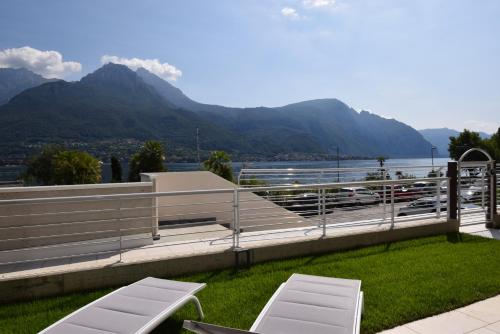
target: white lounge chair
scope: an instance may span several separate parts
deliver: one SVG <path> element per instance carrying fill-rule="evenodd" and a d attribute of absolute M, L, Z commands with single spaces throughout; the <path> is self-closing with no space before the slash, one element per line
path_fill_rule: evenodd
<path fill-rule="evenodd" d="M 204 319 L 200 303 L 194 294 L 204 288 L 206 284 L 173 281 L 149 277 L 119 289 L 85 306 L 62 319 L 39 333 L 48 334 L 99 334 L 122 333 L 148 333 L 180 308 L 190 301 L 195 303 L 200 319 Z"/>
<path fill-rule="evenodd" d="M 361 290 L 361 281 L 296 274 L 293 274 L 286 282 L 282 284 L 265 306 L 249 331 L 239 330 L 192 321 L 184 321 L 184 328 L 199 334 L 238 334 L 242 333 L 277 334 L 333 334 L 360 333 L 361 315 L 363 311 L 363 294 Z"/>

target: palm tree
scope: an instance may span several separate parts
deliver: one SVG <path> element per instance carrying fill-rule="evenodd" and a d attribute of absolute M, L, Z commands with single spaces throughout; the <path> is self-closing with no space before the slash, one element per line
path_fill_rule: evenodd
<path fill-rule="evenodd" d="M 163 146 L 160 142 L 154 141 L 146 141 L 143 147 L 137 153 L 133 155 L 130 161 L 129 181 L 135 182 L 140 181 L 140 173 L 149 172 L 162 172 L 166 171 L 164 166 L 165 156 L 165 151 Z"/>
<path fill-rule="evenodd" d="M 203 164 L 206 170 L 213 172 L 213 173 L 222 177 L 227 180 L 233 182 L 233 174 L 230 157 L 226 152 L 222 151 L 214 151 L 210 156 Z"/>
<path fill-rule="evenodd" d="M 384 164 L 386 160 L 386 157 L 382 156 L 378 156 L 380 157 L 377 157 L 377 161 L 378 161 L 381 168 L 384 167 Z"/>

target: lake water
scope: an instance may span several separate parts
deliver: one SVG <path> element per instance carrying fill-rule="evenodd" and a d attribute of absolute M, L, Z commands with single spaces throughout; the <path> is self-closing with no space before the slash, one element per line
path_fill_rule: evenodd
<path fill-rule="evenodd" d="M 246 168 L 261 168 L 265 169 L 288 168 L 337 168 L 337 161 L 273 161 L 271 162 L 232 162 L 234 174 L 238 175 L 243 166 Z M 385 162 L 385 166 L 389 167 L 422 166 L 431 166 L 431 158 L 419 158 L 417 159 L 389 159 Z M 0 166 L 0 181 L 11 181 L 16 180 L 18 176 L 23 170 L 24 166 Z M 341 160 L 339 164 L 341 168 L 372 167 L 379 167 L 377 160 Z M 192 171 L 201 170 L 200 166 L 196 163 L 170 163 L 165 166 L 168 171 Z M 106 163 L 103 166 L 103 183 L 110 182 L 111 178 L 111 171 L 110 164 Z M 445 166 L 450 159 L 448 158 L 434 158 L 434 165 L 439 166 Z M 122 167 L 124 179 L 128 174 L 128 166 L 124 163 Z"/>

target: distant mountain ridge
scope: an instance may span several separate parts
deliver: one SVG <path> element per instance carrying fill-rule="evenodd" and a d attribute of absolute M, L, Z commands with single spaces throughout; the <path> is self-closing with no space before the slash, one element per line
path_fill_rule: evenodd
<path fill-rule="evenodd" d="M 285 138 L 291 147 L 302 147 L 310 152 L 331 154 L 335 152 L 338 145 L 343 154 L 372 156 L 383 155 L 397 157 L 428 156 L 429 144 L 411 127 L 395 120 L 388 120 L 365 111 L 359 113 L 342 102 L 336 99 L 325 99 L 306 101 L 275 108 L 233 108 L 199 103 L 190 99 L 182 91 L 144 69 L 140 69 L 136 71 L 146 82 L 154 87 L 162 97 L 179 107 L 194 111 L 217 122 L 234 131 L 247 136 L 250 142 L 254 142 L 259 138 L 263 139 L 273 147 L 281 148 L 284 143 L 276 143 L 276 138 L 283 142 Z M 271 155 L 280 153 L 271 149 Z M 328 120 L 325 124 L 317 119 Z M 406 140 L 402 141 L 400 136 L 405 136 Z"/>
<path fill-rule="evenodd" d="M 453 129 L 445 128 L 436 128 L 434 129 L 423 129 L 419 131 L 427 141 L 437 148 L 437 152 L 438 156 L 445 157 L 449 157 L 448 146 L 450 141 L 449 138 L 453 136 L 453 137 L 457 137 L 460 133 L 459 131 Z M 481 138 L 485 139 L 490 137 L 490 135 L 483 132 L 478 132 Z"/>
<path fill-rule="evenodd" d="M 0 105 L 7 103 L 11 98 L 17 95 L 27 89 L 38 86 L 44 83 L 56 81 L 58 79 L 47 79 L 24 68 L 15 69 L 13 68 L 0 68 Z"/>
<path fill-rule="evenodd" d="M 124 139 L 131 138 L 142 140 L 154 139 L 170 141 L 180 147 L 193 145 L 194 141 L 193 136 L 186 136 L 186 132 L 195 133 L 197 126 L 212 139 L 206 144 L 231 149 L 229 137 L 226 131 L 206 122 L 192 112 L 171 107 L 163 99 L 152 87 L 146 84 L 135 73 L 124 66 L 109 64 L 75 82 L 57 81 L 29 89 L 11 99 L 9 103 L 0 107 L 0 140 L 4 142 L 41 142 L 76 141 L 88 142 L 118 138 Z"/>
<path fill-rule="evenodd" d="M 191 156 L 196 149 L 196 128 L 200 129 L 200 146 L 203 151 L 222 149 L 236 156 L 281 157 L 294 154 L 309 155 L 326 155 L 334 153 L 338 146 L 343 156 L 356 156 L 421 157 L 428 156 L 431 145 L 415 129 L 394 119 L 386 119 L 366 111 L 359 113 L 337 99 L 326 99 L 306 101 L 275 108 L 230 108 L 199 103 L 186 96 L 182 91 L 144 69 L 140 69 L 135 72 L 122 65 L 108 64 L 76 82 L 51 82 L 25 90 L 0 107 L 0 140 L 7 142 L 39 142 L 74 141 L 88 142 L 112 139 L 154 139 L 166 141 L 168 151 L 175 150 Z"/>

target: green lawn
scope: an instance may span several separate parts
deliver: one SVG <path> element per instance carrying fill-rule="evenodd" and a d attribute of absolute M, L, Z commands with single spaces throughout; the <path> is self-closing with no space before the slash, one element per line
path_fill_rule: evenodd
<path fill-rule="evenodd" d="M 500 293 L 500 242 L 466 235 L 447 235 L 387 244 L 350 251 L 257 264 L 248 269 L 239 271 L 226 270 L 199 274 L 177 279 L 209 283 L 207 288 L 198 294 L 206 315 L 207 322 L 245 329 L 249 328 L 264 305 L 281 283 L 293 273 L 299 273 L 361 279 L 365 297 L 365 312 L 362 324 L 362 333 L 373 333 L 418 319 L 450 310 Z M 0 306 L 0 333 L 35 333 L 72 311 L 113 290 L 105 289 L 89 293 L 79 293 L 60 297 Z M 196 318 L 195 308 L 189 305 L 159 327 L 155 333 L 181 333 L 182 320 Z"/>

